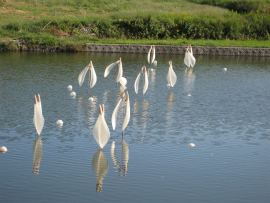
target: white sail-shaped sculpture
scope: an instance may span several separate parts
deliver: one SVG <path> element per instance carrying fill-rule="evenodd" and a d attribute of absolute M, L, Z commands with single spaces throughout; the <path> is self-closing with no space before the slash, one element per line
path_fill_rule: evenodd
<path fill-rule="evenodd" d="M 104 74 L 104 77 L 108 77 L 107 76 L 111 70 L 114 66 L 120 63 L 120 61 L 116 61 L 118 62 L 115 62 L 106 67 Z"/>
<path fill-rule="evenodd" d="M 123 73 L 122 62 L 120 57 L 120 60 L 118 68 L 118 73 L 117 77 L 116 82 L 119 82 L 122 77 Z"/>
<path fill-rule="evenodd" d="M 148 60 L 149 65 L 151 63 L 150 59 L 151 49 L 152 51 L 152 46 L 151 46 L 149 51 L 148 54 L 147 58 Z"/>
<path fill-rule="evenodd" d="M 121 57 L 119 58 L 121 59 L 113 63 L 106 67 L 104 74 L 104 77 L 107 77 L 109 73 L 112 69 L 114 66 L 118 64 L 118 74 L 116 79 L 116 83 L 117 81 L 118 83 L 121 78 L 123 74 L 123 70 L 122 65 Z"/>
<path fill-rule="evenodd" d="M 141 77 L 141 70 L 137 77 L 134 84 L 135 93 L 137 94 L 138 93 L 139 85 L 140 75 Z"/>
<path fill-rule="evenodd" d="M 153 46 L 155 45 L 151 46 L 149 51 L 148 54 L 147 59 L 149 64 L 152 63 L 153 64 L 155 60 L 155 46 Z M 152 61 L 151 58 L 151 51 L 153 50 L 152 57 Z"/>
<path fill-rule="evenodd" d="M 90 62 L 81 72 L 78 77 L 78 82 L 81 87 L 83 83 L 86 75 L 88 71 L 89 70 L 90 70 L 91 78 L 89 82 L 89 87 L 92 88 L 93 88 L 97 81 L 97 78 L 96 73 L 94 69 L 94 67 L 92 61 L 90 61 Z"/>
<path fill-rule="evenodd" d="M 36 131 L 39 136 L 44 126 L 44 118 L 42 113 L 42 109 L 40 96 L 38 93 L 38 99 L 37 99 L 35 94 L 34 101 L 34 115 L 33 120 L 36 130 Z"/>
<path fill-rule="evenodd" d="M 112 114 L 111 123 L 112 121 L 112 126 L 113 130 L 115 130 L 117 118 L 118 109 L 119 109 L 121 103 L 124 99 L 125 94 L 124 92 L 121 98 L 117 104 Z"/>
<path fill-rule="evenodd" d="M 78 77 L 78 80 L 79 86 L 82 86 L 83 83 L 87 72 L 89 69 L 90 68 L 89 65 L 85 67 L 81 72 Z"/>
<path fill-rule="evenodd" d="M 137 95 L 139 87 L 139 82 L 141 74 L 142 73 L 144 73 L 145 74 L 144 81 L 143 94 L 145 94 L 148 88 L 148 74 L 145 66 L 143 67 L 142 68 L 135 81 L 134 86 L 135 92 Z"/>
<path fill-rule="evenodd" d="M 124 130 L 127 126 L 130 120 L 130 104 L 129 95 L 127 91 L 126 102 L 126 113 L 122 127 L 122 131 L 124 131 Z"/>
<path fill-rule="evenodd" d="M 155 60 L 155 46 L 153 46 L 153 52 L 152 59 L 151 63 L 153 64 Z"/>
<path fill-rule="evenodd" d="M 145 80 L 143 90 L 143 94 L 145 94 L 148 88 L 148 74 L 145 66 Z"/>
<path fill-rule="evenodd" d="M 91 89 L 96 83 L 97 81 L 97 79 L 96 73 L 94 67 L 92 63 L 92 60 L 90 63 L 90 68 L 91 76 L 90 85 L 89 85 Z"/>
<path fill-rule="evenodd" d="M 172 61 L 169 61 L 169 68 L 167 76 L 168 86 L 173 87 L 175 85 L 177 78 L 177 77 L 173 69 L 172 65 Z"/>
<path fill-rule="evenodd" d="M 104 117 L 104 103 L 101 107 L 101 105 L 99 105 L 99 116 L 94 127 L 93 132 L 94 137 L 96 141 L 102 150 L 107 143 L 110 137 L 110 132 Z"/>
<path fill-rule="evenodd" d="M 124 131 L 124 130 L 127 126 L 130 120 L 130 104 L 129 95 L 127 91 L 126 100 L 126 106 L 125 117 L 123 121 L 122 127 L 122 131 Z M 117 118 L 117 114 L 121 103 L 123 100 L 124 102 L 125 94 L 124 92 L 121 98 L 118 102 L 112 114 L 112 119 L 111 117 L 112 123 L 113 130 L 115 130 Z"/>
<path fill-rule="evenodd" d="M 184 59 L 184 63 L 188 66 L 187 67 L 191 68 L 189 67 L 193 68 L 196 62 L 196 60 L 194 56 L 193 57 L 193 53 L 191 45 L 189 45 L 191 46 L 187 48 L 186 51 Z"/>
<path fill-rule="evenodd" d="M 193 53 L 191 44 L 190 43 L 189 49 L 192 56 L 193 56 Z"/>
<path fill-rule="evenodd" d="M 95 173 L 97 179 L 96 192 L 101 192 L 102 188 L 103 182 L 102 182 L 107 173 L 109 169 L 109 164 L 107 159 L 104 153 L 103 154 L 103 150 L 99 149 L 94 156 L 92 162 L 92 168 Z"/>

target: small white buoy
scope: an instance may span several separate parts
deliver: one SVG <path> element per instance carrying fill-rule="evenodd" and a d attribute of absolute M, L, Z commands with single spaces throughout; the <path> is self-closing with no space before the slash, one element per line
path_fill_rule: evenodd
<path fill-rule="evenodd" d="M 224 71 L 227 71 L 227 68 L 223 68 Z"/>
<path fill-rule="evenodd" d="M 5 153 L 7 150 L 8 149 L 4 146 L 2 146 L 1 148 L 0 146 L 0 151 L 1 153 Z"/>
<path fill-rule="evenodd" d="M 195 144 L 193 143 L 191 143 L 187 146 L 194 147 L 195 147 Z"/>
<path fill-rule="evenodd" d="M 68 85 L 67 88 L 69 91 L 72 91 L 72 86 L 70 85 Z"/>
<path fill-rule="evenodd" d="M 74 91 L 70 93 L 70 96 L 75 97 L 76 95 L 76 93 Z"/>
<path fill-rule="evenodd" d="M 89 100 L 90 101 L 94 101 L 94 98 L 93 97 L 89 97 L 88 101 Z"/>
<path fill-rule="evenodd" d="M 188 94 L 189 98 L 191 95 L 192 94 Z"/>
<path fill-rule="evenodd" d="M 150 68 L 150 70 L 152 73 L 154 69 L 152 68 Z"/>
<path fill-rule="evenodd" d="M 157 66 L 157 61 L 156 60 L 153 62 L 154 66 Z"/>
<path fill-rule="evenodd" d="M 61 120 L 57 120 L 56 123 L 58 126 L 63 126 L 63 121 Z"/>
<path fill-rule="evenodd" d="M 115 149 L 115 142 L 113 140 L 111 148 L 114 149 Z"/>
<path fill-rule="evenodd" d="M 127 79 L 125 77 L 121 77 L 119 81 L 121 85 L 125 86 L 127 83 Z"/>

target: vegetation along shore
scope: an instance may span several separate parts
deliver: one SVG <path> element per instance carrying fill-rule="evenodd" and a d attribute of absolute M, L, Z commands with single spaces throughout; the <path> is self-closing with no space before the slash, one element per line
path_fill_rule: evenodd
<path fill-rule="evenodd" d="M 11 50 L 11 51 L 24 50 L 39 50 L 72 51 L 87 51 L 86 43 L 127 44 L 141 44 L 148 45 L 152 44 L 161 45 L 184 46 L 191 44 L 194 46 L 270 48 L 270 0 L 221 0 L 217 1 L 213 0 L 0 0 L 0 51 Z"/>

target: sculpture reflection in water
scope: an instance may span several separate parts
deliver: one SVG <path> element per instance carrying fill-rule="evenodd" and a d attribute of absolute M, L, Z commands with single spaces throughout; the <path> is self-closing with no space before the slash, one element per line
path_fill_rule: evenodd
<path fill-rule="evenodd" d="M 96 192 L 101 192 L 102 190 L 103 180 L 109 169 L 109 164 L 107 159 L 102 149 L 99 149 L 94 156 L 92 162 L 92 168 L 95 173 L 97 179 Z"/>
<path fill-rule="evenodd" d="M 149 79 L 152 84 L 153 82 L 152 86 L 154 86 L 156 77 L 156 70 L 154 69 L 149 69 L 148 72 Z"/>
<path fill-rule="evenodd" d="M 195 79 L 195 75 L 193 71 L 194 70 L 190 68 L 186 68 L 185 70 L 184 77 L 184 90 L 189 93 L 191 93 L 192 89 L 193 91 Z"/>
<path fill-rule="evenodd" d="M 139 100 L 136 99 L 134 103 L 133 109 L 133 118 L 132 116 L 133 124 L 133 129 L 136 131 L 140 132 L 139 134 L 138 132 L 138 137 L 140 142 L 144 142 L 146 137 L 145 138 L 145 133 L 143 132 L 141 134 L 141 129 L 143 131 L 145 131 L 145 130 L 147 126 L 148 115 L 148 111 L 149 103 L 145 100 L 143 100 L 142 106 L 139 101 Z"/>
<path fill-rule="evenodd" d="M 43 156 L 42 140 L 40 136 L 37 136 L 33 146 L 33 172 L 31 173 L 38 175 L 39 171 L 39 167 L 40 167 L 41 160 Z"/>
<path fill-rule="evenodd" d="M 95 123 L 96 119 L 95 114 L 97 110 L 98 106 L 97 104 L 98 100 L 97 96 L 91 95 L 92 96 L 87 100 L 81 95 L 79 95 L 77 101 L 77 106 L 76 111 L 77 109 L 76 117 L 79 123 L 86 124 L 86 127 L 87 125 L 88 129 L 92 129 L 92 127 Z M 90 100 L 91 97 L 93 100 Z"/>
<path fill-rule="evenodd" d="M 168 96 L 167 97 L 167 110 L 166 117 L 167 123 L 166 127 L 167 131 L 171 130 L 175 125 L 175 120 L 174 115 L 175 113 L 174 108 L 176 99 L 177 101 L 176 97 L 173 92 L 169 92 Z"/>
<path fill-rule="evenodd" d="M 120 165 L 119 162 L 116 156 L 115 143 L 115 142 L 112 143 L 111 150 L 111 154 L 112 160 L 114 164 L 117 167 L 114 167 L 118 170 L 115 172 L 119 172 L 121 174 L 118 176 L 126 176 L 127 172 L 127 166 L 129 159 L 129 151 L 128 144 L 122 138 L 122 156 Z"/>

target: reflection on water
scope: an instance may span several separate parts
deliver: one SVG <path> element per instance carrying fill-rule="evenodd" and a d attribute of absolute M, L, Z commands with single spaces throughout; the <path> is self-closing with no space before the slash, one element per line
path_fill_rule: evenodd
<path fill-rule="evenodd" d="M 119 172 L 119 176 L 126 176 L 127 172 L 127 166 L 129 159 L 129 149 L 128 145 L 122 137 L 122 154 L 121 163 L 119 163 L 119 162 L 116 155 L 115 143 L 113 141 L 111 148 L 111 154 L 112 160 L 117 170 L 116 172 Z"/>
<path fill-rule="evenodd" d="M 194 70 L 186 68 L 183 63 L 183 56 L 171 55 L 159 55 L 159 66 L 149 73 L 149 87 L 143 101 L 143 93 L 134 93 L 134 82 L 138 74 L 138 70 L 145 64 L 145 54 L 124 54 L 127 85 L 131 100 L 131 121 L 123 140 L 120 131 L 112 131 L 112 137 L 116 142 L 116 148 L 105 147 L 103 151 L 96 148 L 96 143 L 91 134 L 98 114 L 98 104 L 104 103 L 106 107 L 105 114 L 110 129 L 110 118 L 121 94 L 115 91 L 120 87 L 115 83 L 116 71 L 112 72 L 112 77 L 103 78 L 105 66 L 121 54 L 106 53 L 58 53 L 2 52 L 0 56 L 0 146 L 5 145 L 10 152 L 0 156 L 0 192 L 1 202 L 36 202 L 36 195 L 50 198 L 51 202 L 116 202 L 120 196 L 123 202 L 164 202 L 164 199 L 176 203 L 180 198 L 184 202 L 237 202 L 241 203 L 254 202 L 266 202 L 269 197 L 269 160 L 270 124 L 270 101 L 270 57 L 239 57 L 199 56 Z M 95 58 L 98 83 L 88 94 L 86 85 L 78 87 L 78 76 L 85 61 L 91 58 Z M 39 93 L 43 96 L 42 105 L 46 121 L 43 131 L 42 142 L 40 137 L 34 139 L 32 95 Z M 166 84 L 168 56 L 176 65 L 175 71 L 179 80 L 169 94 Z M 75 99 L 70 99 L 70 93 L 66 88 L 70 83 L 77 95 Z M 57 131 L 55 122 L 58 118 L 66 123 Z M 121 105 L 117 120 L 122 124 L 124 112 Z M 93 187 L 91 197 L 87 188 L 89 184 Z M 191 148 L 187 146 L 192 141 L 197 147 Z M 42 143 L 46 148 L 46 153 L 43 157 Z M 89 163 L 93 171 L 89 178 Z M 105 192 L 97 193 L 101 191 L 104 180 Z M 87 165 L 84 161 L 89 159 L 88 153 L 92 154 Z M 114 168 L 109 168 L 108 161 Z M 223 67 L 229 68 L 225 73 Z M 38 187 L 32 187 L 38 182 Z M 90 95 L 94 100 L 89 100 Z"/>
<path fill-rule="evenodd" d="M 92 101 L 88 99 L 89 107 L 90 107 L 88 111 L 87 110 L 87 115 L 89 123 L 88 122 L 89 126 L 89 129 L 93 129 L 92 128 L 95 122 L 96 118 L 94 117 L 97 110 L 98 102 L 97 104 L 98 98 L 96 96 L 92 96 L 93 100 L 94 101 Z"/>
<path fill-rule="evenodd" d="M 38 136 L 34 142 L 33 149 L 33 172 L 31 173 L 38 175 L 39 173 L 39 169 L 41 160 L 43 156 L 42 140 L 40 136 Z"/>
<path fill-rule="evenodd" d="M 116 156 L 115 146 L 115 142 L 112 142 L 111 150 L 111 154 L 112 160 L 114 164 L 116 167 L 114 168 L 119 169 L 119 164 L 118 160 Z"/>
<path fill-rule="evenodd" d="M 176 98 L 173 92 L 169 92 L 167 96 L 167 105 L 170 106 L 171 106 L 172 102 L 175 102 L 176 100 Z"/>
<path fill-rule="evenodd" d="M 156 69 L 148 69 L 148 76 L 150 81 L 149 86 L 151 86 L 151 87 L 155 85 L 156 73 Z"/>
<path fill-rule="evenodd" d="M 184 78 L 184 90 L 189 93 L 193 90 L 194 86 L 195 79 L 195 75 L 192 68 L 187 68 L 185 69 Z"/>
<path fill-rule="evenodd" d="M 175 94 L 173 92 L 169 92 L 167 96 L 167 111 L 166 115 L 167 123 L 167 128 L 165 128 L 169 131 L 171 127 L 169 126 L 173 125 L 174 121 L 173 115 L 174 113 L 174 109 L 176 98 Z"/>
<path fill-rule="evenodd" d="M 109 91 L 105 91 L 103 94 L 103 102 L 101 103 L 106 104 L 107 104 L 108 99 L 109 95 Z"/>
<path fill-rule="evenodd" d="M 134 114 L 137 116 L 133 116 L 133 123 L 136 125 L 138 125 L 136 128 L 138 128 L 138 126 L 143 130 L 145 130 L 147 126 L 148 106 L 149 105 L 147 101 L 144 98 L 141 106 L 139 100 L 136 99 L 134 103 Z"/>
<path fill-rule="evenodd" d="M 77 112 L 77 117 L 79 122 L 82 123 L 84 119 L 83 112 L 84 114 L 84 109 L 83 105 L 84 101 L 84 97 L 81 95 L 80 95 L 77 100 L 77 107 L 78 105 Z"/>
<path fill-rule="evenodd" d="M 127 165 L 129 158 L 129 150 L 128 145 L 124 140 L 123 138 L 122 141 L 122 166 L 121 164 L 122 171 L 124 176 L 126 176 L 127 170 Z"/>
<path fill-rule="evenodd" d="M 147 127 L 147 122 L 148 116 L 147 118 L 148 112 L 148 105 L 149 105 L 147 101 L 145 99 L 143 100 L 142 111 L 143 109 L 142 113 L 141 122 L 142 120 L 141 126 L 143 130 Z"/>
<path fill-rule="evenodd" d="M 96 188 L 96 192 L 101 192 L 102 190 L 103 180 L 109 169 L 109 164 L 107 159 L 102 149 L 99 149 L 93 157 L 92 164 L 92 168 L 95 173 L 97 180 Z"/>
<path fill-rule="evenodd" d="M 96 111 L 97 113 L 97 108 L 98 100 L 97 96 L 89 96 L 89 98 L 88 99 L 84 97 L 81 95 L 79 95 L 77 101 L 77 116 L 79 123 L 86 123 L 88 127 L 88 129 L 92 129 L 96 119 L 95 116 Z M 90 97 L 93 99 L 89 99 Z"/>
<path fill-rule="evenodd" d="M 127 87 L 122 85 L 119 87 L 121 88 L 116 90 L 120 91 L 119 95 L 125 91 L 126 88 L 127 90 Z"/>

